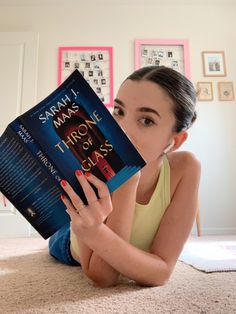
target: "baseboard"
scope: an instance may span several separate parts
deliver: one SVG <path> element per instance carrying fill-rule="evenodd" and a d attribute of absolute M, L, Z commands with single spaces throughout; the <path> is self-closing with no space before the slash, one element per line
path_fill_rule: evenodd
<path fill-rule="evenodd" d="M 232 235 L 236 234 L 236 228 L 202 228 L 201 230 L 201 234 L 204 235 Z M 195 228 L 191 231 L 191 235 L 197 235 L 197 231 Z"/>
<path fill-rule="evenodd" d="M 41 237 L 41 236 L 30 224 L 29 227 L 29 237 Z"/>

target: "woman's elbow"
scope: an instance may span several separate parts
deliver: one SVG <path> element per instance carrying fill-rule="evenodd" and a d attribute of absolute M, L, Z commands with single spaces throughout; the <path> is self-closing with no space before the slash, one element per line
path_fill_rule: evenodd
<path fill-rule="evenodd" d="M 104 288 L 112 287 L 113 286 L 117 285 L 118 280 L 118 276 L 112 276 L 109 278 L 100 273 L 93 273 L 89 271 L 86 271 L 85 274 L 93 283 L 95 287 Z"/>
<path fill-rule="evenodd" d="M 151 280 L 149 283 L 144 284 L 145 286 L 154 287 L 158 287 L 166 285 L 169 281 L 169 278 L 164 279 L 164 278 L 161 279 L 159 278 Z"/>
<path fill-rule="evenodd" d="M 95 278 L 97 279 L 90 278 L 92 281 L 95 287 L 102 288 L 107 288 L 112 287 L 117 285 L 118 280 L 113 280 L 103 279 L 99 279 Z"/>
<path fill-rule="evenodd" d="M 168 283 L 172 273 L 172 271 L 166 271 L 162 273 L 158 272 L 156 276 L 155 275 L 150 277 L 148 280 L 148 278 L 143 282 L 137 282 L 137 284 L 144 286 L 154 287 L 158 287 L 166 285 Z"/>
<path fill-rule="evenodd" d="M 162 286 L 166 285 L 169 281 L 169 278 L 163 278 L 165 279 L 155 281 L 153 285 L 155 287 Z"/>
<path fill-rule="evenodd" d="M 162 276 L 158 276 L 155 278 L 154 279 L 153 286 L 162 286 L 166 285 L 169 281 L 172 273 L 173 271 L 173 269 L 171 270 L 166 271 L 163 275 L 162 273 Z"/>
<path fill-rule="evenodd" d="M 93 281 L 94 286 L 100 288 L 108 288 L 113 287 L 117 285 L 117 281 Z"/>

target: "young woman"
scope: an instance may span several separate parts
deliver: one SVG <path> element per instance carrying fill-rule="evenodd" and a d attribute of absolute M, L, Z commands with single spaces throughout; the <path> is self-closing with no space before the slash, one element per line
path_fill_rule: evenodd
<path fill-rule="evenodd" d="M 110 195 L 107 185 L 91 174 L 79 171 L 75 174 L 84 191 L 88 202 L 87 207 L 83 204 L 79 196 L 73 191 L 68 182 L 62 180 L 61 185 L 70 199 L 62 195 L 62 199 L 71 218 L 71 225 L 63 227 L 50 239 L 49 246 L 51 255 L 64 262 L 71 265 L 81 265 L 84 272 L 95 284 L 104 287 L 116 285 L 120 274 L 134 280 L 140 285 L 157 286 L 165 284 L 170 277 L 178 258 L 191 230 L 196 213 L 200 172 L 200 164 L 193 154 L 185 151 L 175 152 L 187 140 L 187 130 L 196 119 L 195 105 L 196 95 L 192 83 L 179 73 L 169 68 L 152 66 L 137 70 L 126 79 L 121 86 L 114 102 L 113 116 L 129 137 L 147 163 L 145 167 Z M 97 188 L 99 197 L 94 192 L 92 185 Z"/>

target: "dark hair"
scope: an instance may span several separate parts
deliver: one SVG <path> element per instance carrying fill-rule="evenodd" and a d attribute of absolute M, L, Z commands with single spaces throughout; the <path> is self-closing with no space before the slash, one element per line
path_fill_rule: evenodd
<path fill-rule="evenodd" d="M 144 80 L 153 82 L 157 84 L 163 88 L 167 93 L 172 100 L 174 105 L 173 110 L 176 119 L 176 123 L 174 129 L 175 132 L 180 132 L 187 129 L 191 127 L 197 116 L 195 109 L 196 99 L 196 92 L 194 88 L 192 83 L 184 76 L 178 72 L 170 68 L 163 66 L 148 66 L 137 70 L 128 76 L 126 80 L 140 81 Z"/>

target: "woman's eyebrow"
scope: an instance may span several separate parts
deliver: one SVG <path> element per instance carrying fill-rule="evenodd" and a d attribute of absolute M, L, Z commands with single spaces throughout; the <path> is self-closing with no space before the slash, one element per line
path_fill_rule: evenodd
<path fill-rule="evenodd" d="M 115 102 L 120 105 L 124 107 L 125 107 L 124 103 L 120 100 L 117 98 L 115 98 L 114 101 Z"/>
<path fill-rule="evenodd" d="M 159 118 L 161 118 L 161 114 L 160 116 L 159 112 L 152 108 L 148 107 L 141 107 L 137 109 L 137 111 L 142 112 L 148 112 L 156 114 Z"/>
<path fill-rule="evenodd" d="M 138 110 L 136 111 L 143 112 L 148 112 L 156 114 L 159 118 L 161 118 L 161 114 L 160 116 L 159 112 L 152 108 L 148 107 L 140 107 L 136 109 Z M 113 101 L 115 102 L 120 105 L 120 106 L 125 107 L 125 104 L 119 99 L 117 98 Z"/>

